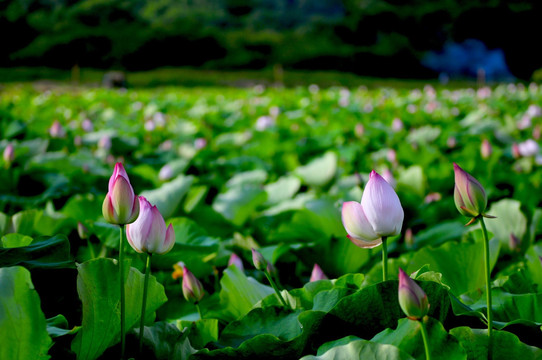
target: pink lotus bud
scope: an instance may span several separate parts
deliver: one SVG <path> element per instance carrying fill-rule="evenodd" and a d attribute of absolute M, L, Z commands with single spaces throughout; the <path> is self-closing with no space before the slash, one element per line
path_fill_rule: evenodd
<path fill-rule="evenodd" d="M 520 155 L 525 157 L 534 156 L 538 154 L 539 152 L 539 146 L 537 142 L 531 139 L 530 139 L 518 144 L 518 150 Z"/>
<path fill-rule="evenodd" d="M 440 201 L 442 199 L 442 195 L 438 192 L 428 193 L 424 200 L 424 203 L 428 204 L 432 202 Z"/>
<path fill-rule="evenodd" d="M 58 120 L 55 120 L 51 126 L 49 130 L 49 133 L 52 138 L 62 138 L 66 136 L 66 134 L 65 130 L 62 126 Z"/>
<path fill-rule="evenodd" d="M 139 196 L 139 215 L 134 222 L 126 226 L 126 234 L 129 243 L 135 251 L 140 253 L 144 252 L 152 254 L 165 254 L 171 250 L 175 243 L 175 236 L 173 228 L 171 224 L 167 228 L 163 218 L 156 206 L 152 206 L 143 196 Z"/>
<path fill-rule="evenodd" d="M 80 238 L 80 239 L 84 239 L 83 240 L 88 238 L 88 228 L 80 222 L 78 222 L 77 225 L 77 231 Z"/>
<path fill-rule="evenodd" d="M 522 116 L 521 120 L 517 123 L 517 128 L 520 130 L 524 130 L 530 127 L 531 127 L 532 121 L 531 117 L 527 114 L 523 116 Z"/>
<path fill-rule="evenodd" d="M 144 125 L 145 130 L 151 132 L 149 131 L 153 131 L 156 127 L 156 126 L 153 120 L 150 119 L 146 121 Z"/>
<path fill-rule="evenodd" d="M 387 158 L 390 163 L 395 164 L 397 163 L 397 152 L 393 149 L 389 149 L 387 152 Z"/>
<path fill-rule="evenodd" d="M 399 287 L 398 291 L 399 305 L 408 318 L 412 320 L 421 320 L 428 313 L 430 306 L 427 295 L 415 281 L 413 280 L 400 268 L 399 271 Z"/>
<path fill-rule="evenodd" d="M 203 298 L 204 294 L 203 286 L 199 280 L 183 265 L 183 276 L 182 287 L 183 295 L 186 300 L 194 303 L 198 303 Z"/>
<path fill-rule="evenodd" d="M 83 144 L 83 141 L 81 136 L 77 135 L 76 136 L 75 135 L 73 139 L 74 145 L 74 146 L 79 147 Z"/>
<path fill-rule="evenodd" d="M 466 172 L 455 163 L 454 164 L 455 181 L 454 194 L 454 199 L 456 207 L 461 214 L 468 217 L 477 217 L 483 213 L 487 205 L 487 196 L 483 187 L 476 179 Z"/>
<path fill-rule="evenodd" d="M 342 208 L 342 221 L 349 238 L 355 245 L 364 248 L 371 248 L 377 246 L 382 242 L 380 237 L 398 235 L 401 230 L 404 217 L 404 213 L 399 198 L 389 183 L 377 173 L 373 170 L 370 175 L 370 178 L 363 192 L 361 203 L 353 201 L 345 202 Z"/>
<path fill-rule="evenodd" d="M 194 142 L 194 147 L 198 150 L 205 148 L 207 144 L 207 140 L 204 138 L 196 138 Z"/>
<path fill-rule="evenodd" d="M 109 136 L 105 136 L 101 138 L 100 139 L 98 142 L 98 148 L 103 149 L 107 151 L 111 148 L 112 144 L 111 138 Z"/>
<path fill-rule="evenodd" d="M 355 126 L 355 133 L 356 137 L 361 138 L 363 135 L 365 131 L 363 124 L 359 123 L 358 122 Z"/>
<path fill-rule="evenodd" d="M 414 244 L 414 239 L 413 232 L 411 228 L 408 228 L 405 232 L 404 239 L 405 243 L 408 247 L 412 247 Z"/>
<path fill-rule="evenodd" d="M 242 260 L 237 254 L 233 253 L 232 253 L 230 257 L 228 262 L 228 266 L 234 265 L 235 266 L 242 272 L 244 271 L 244 266 Z"/>
<path fill-rule="evenodd" d="M 113 173 L 109 180 L 108 191 L 103 203 L 102 209 L 103 215 L 106 221 L 113 224 L 128 224 L 134 222 L 138 216 L 139 212 L 139 205 L 138 197 L 135 195 L 127 174 L 122 164 L 117 162 Z"/>
<path fill-rule="evenodd" d="M 252 249 L 252 255 L 253 263 L 256 269 L 262 271 L 263 271 L 267 270 L 267 266 L 268 262 L 267 261 L 260 252 L 259 252 L 253 248 Z"/>
<path fill-rule="evenodd" d="M 174 176 L 172 167 L 168 164 L 165 164 L 160 170 L 158 176 L 161 181 L 166 181 L 170 179 Z"/>
<path fill-rule="evenodd" d="M 399 132 L 399 131 L 403 130 L 404 126 L 402 120 L 398 118 L 394 118 L 392 121 L 392 126 L 391 126 L 393 131 L 395 132 Z"/>
<path fill-rule="evenodd" d="M 521 156 L 519 149 L 519 147 L 517 143 L 513 143 L 512 148 L 512 156 L 516 159 L 520 158 Z"/>
<path fill-rule="evenodd" d="M 318 264 L 314 264 L 314 266 L 311 273 L 310 282 L 314 282 L 315 281 L 328 279 L 328 278 Z"/>
<path fill-rule="evenodd" d="M 81 128 L 86 132 L 92 132 L 94 128 L 92 121 L 87 118 L 88 119 L 84 119 L 81 124 Z"/>
<path fill-rule="evenodd" d="M 12 143 L 9 143 L 5 148 L 3 152 L 3 159 L 6 166 L 6 167 L 10 167 L 13 162 L 15 157 L 14 146 Z"/>
<path fill-rule="evenodd" d="M 457 141 L 455 137 L 449 137 L 447 140 L 447 144 L 448 148 L 453 148 L 457 145 Z"/>
<path fill-rule="evenodd" d="M 486 139 L 484 139 L 481 145 L 481 154 L 482 158 L 487 160 L 491 155 L 492 151 L 492 147 L 488 140 Z"/>
<path fill-rule="evenodd" d="M 271 262 L 267 262 L 267 266 L 266 269 L 269 274 L 276 275 L 277 273 L 277 268 Z"/>
<path fill-rule="evenodd" d="M 533 127 L 532 135 L 533 139 L 538 140 L 540 140 L 542 129 L 539 123 Z"/>

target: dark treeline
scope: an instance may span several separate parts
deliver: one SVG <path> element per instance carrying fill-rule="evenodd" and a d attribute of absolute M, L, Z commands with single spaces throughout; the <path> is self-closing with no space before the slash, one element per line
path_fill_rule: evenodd
<path fill-rule="evenodd" d="M 189 66 L 219 69 L 258 69 L 279 65 L 288 69 L 344 70 L 362 75 L 413 78 L 433 77 L 437 74 L 423 66 L 421 60 L 430 51 L 440 51 L 446 44 L 463 42 L 468 39 L 478 39 L 490 49 L 502 49 L 510 72 L 520 78 L 529 79 L 533 71 L 542 67 L 542 53 L 538 48 L 541 33 L 540 20 L 542 1 L 468 0 L 418 0 L 407 2 L 400 0 L 120 0 L 5 0 L 0 2 L 0 28 L 3 50 L 0 54 L 0 66 L 47 66 L 60 68 L 85 67 L 142 70 L 165 66 Z"/>

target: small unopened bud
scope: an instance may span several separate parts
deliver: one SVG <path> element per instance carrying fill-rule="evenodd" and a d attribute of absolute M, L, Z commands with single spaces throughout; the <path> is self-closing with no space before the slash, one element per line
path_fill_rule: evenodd
<path fill-rule="evenodd" d="M 394 132 L 398 132 L 402 130 L 403 130 L 404 126 L 402 120 L 398 118 L 394 118 L 392 121 L 392 129 Z"/>
<path fill-rule="evenodd" d="M 13 162 L 15 157 L 14 149 L 14 145 L 10 143 L 5 148 L 3 153 L 3 157 L 4 163 L 7 168 L 9 168 Z"/>
<path fill-rule="evenodd" d="M 182 287 L 183 295 L 186 300 L 194 303 L 198 303 L 202 299 L 204 295 L 203 287 L 200 281 L 183 265 L 183 278 Z"/>
<path fill-rule="evenodd" d="M 355 126 L 355 133 L 356 137 L 360 138 L 364 135 L 365 129 L 363 125 L 364 124 L 358 123 Z"/>
<path fill-rule="evenodd" d="M 408 318 L 412 320 L 421 320 L 428 313 L 430 306 L 427 295 L 419 285 L 413 280 L 401 269 L 399 269 L 399 291 L 398 289 L 399 305 Z"/>
<path fill-rule="evenodd" d="M 521 156 L 518 144 L 517 143 L 513 143 L 512 148 L 512 156 L 516 159 L 520 158 Z"/>
<path fill-rule="evenodd" d="M 230 257 L 228 262 L 228 266 L 232 266 L 232 265 L 236 266 L 242 273 L 244 270 L 244 266 L 242 260 L 237 254 L 233 253 L 232 253 Z"/>
<path fill-rule="evenodd" d="M 84 239 L 83 240 L 88 238 L 88 228 L 80 222 L 78 222 L 77 225 L 77 231 L 80 238 L 80 239 Z"/>
<path fill-rule="evenodd" d="M 49 133 L 52 138 L 62 138 L 66 136 L 66 132 L 58 120 L 55 120 L 51 126 L 49 130 Z"/>
<path fill-rule="evenodd" d="M 455 183 L 454 192 L 454 199 L 456 207 L 461 214 L 465 216 L 474 218 L 482 215 L 487 205 L 487 196 L 483 187 L 476 179 L 461 168 L 454 162 Z"/>
<path fill-rule="evenodd" d="M 492 147 L 488 140 L 486 139 L 484 139 L 481 145 L 481 154 L 482 158 L 486 160 L 491 156 L 492 152 Z"/>
<path fill-rule="evenodd" d="M 404 239 L 405 243 L 408 247 L 412 247 L 414 243 L 414 239 L 413 232 L 411 228 L 407 228 L 407 229 L 405 232 Z"/>
<path fill-rule="evenodd" d="M 252 255 L 253 263 L 256 269 L 262 271 L 266 271 L 268 263 L 266 259 L 264 258 L 262 254 L 253 248 L 252 249 Z"/>
<path fill-rule="evenodd" d="M 324 280 L 328 279 L 328 278 L 318 264 L 314 264 L 314 266 L 311 273 L 310 282 L 312 282 L 320 280 Z"/>

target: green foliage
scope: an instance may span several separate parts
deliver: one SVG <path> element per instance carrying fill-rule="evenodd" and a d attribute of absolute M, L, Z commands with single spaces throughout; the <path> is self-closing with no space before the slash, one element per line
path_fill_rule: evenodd
<path fill-rule="evenodd" d="M 49 359 L 48 352 L 52 342 L 47 332 L 45 317 L 40 308 L 40 299 L 32 283 L 29 271 L 22 267 L 16 266 L 14 267 L 0 268 L 0 281 L 2 285 L 0 289 L 0 330 L 3 334 L 0 343 L 0 358 L 17 360 L 28 359 Z"/>

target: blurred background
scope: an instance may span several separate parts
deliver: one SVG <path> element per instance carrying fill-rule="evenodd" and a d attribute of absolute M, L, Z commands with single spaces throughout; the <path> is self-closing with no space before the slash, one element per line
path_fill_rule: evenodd
<path fill-rule="evenodd" d="M 118 70 L 129 73 L 165 68 L 156 78 L 167 79 L 177 68 L 211 71 L 258 71 L 269 76 L 270 81 L 281 82 L 285 74 L 308 71 L 344 72 L 359 76 L 411 79 L 481 79 L 489 81 L 538 80 L 542 79 L 542 52 L 539 47 L 542 2 L 533 0 L 488 0 L 450 1 L 418 0 L 408 2 L 393 0 L 82 0 L 1 0 L 0 5 L 0 28 L 3 50 L 0 54 L 0 81 L 20 80 L 43 77 L 81 79 L 87 69 L 95 69 L 99 75 L 103 70 Z M 187 71 L 177 76 L 189 78 Z"/>

